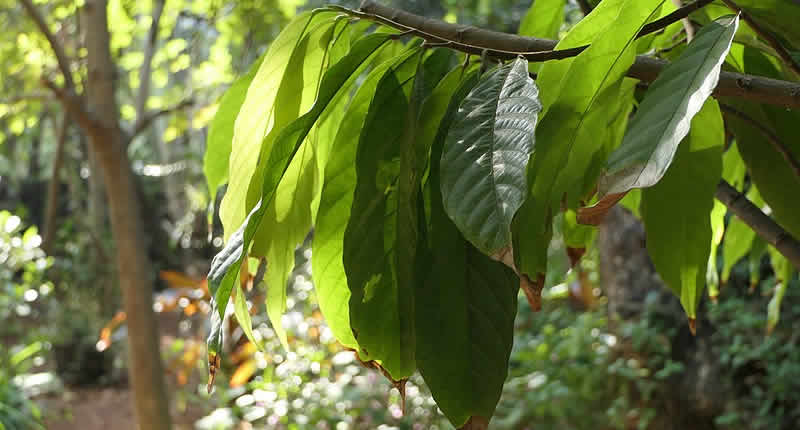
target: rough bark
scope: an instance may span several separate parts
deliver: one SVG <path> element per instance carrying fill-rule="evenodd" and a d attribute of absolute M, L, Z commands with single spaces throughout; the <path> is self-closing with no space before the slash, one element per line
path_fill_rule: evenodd
<path fill-rule="evenodd" d="M 115 68 L 110 55 L 107 16 L 107 0 L 87 0 L 83 10 L 86 27 L 86 39 L 88 75 L 86 92 L 88 111 L 96 115 L 97 128 L 88 131 L 91 149 L 101 167 L 110 210 L 112 229 L 116 247 L 116 255 L 119 283 L 123 294 L 124 308 L 128 316 L 129 376 L 134 392 L 134 402 L 140 429 L 168 430 L 171 426 L 155 319 L 152 306 L 152 295 L 154 279 L 146 253 L 141 216 L 141 207 L 137 193 L 134 178 L 125 149 L 127 140 L 119 124 L 118 108 L 115 100 L 114 83 Z"/>

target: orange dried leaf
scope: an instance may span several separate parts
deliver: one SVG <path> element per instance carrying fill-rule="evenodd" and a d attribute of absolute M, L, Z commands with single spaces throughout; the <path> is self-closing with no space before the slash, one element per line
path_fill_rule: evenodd
<path fill-rule="evenodd" d="M 577 215 L 577 220 L 579 224 L 590 225 L 600 225 L 608 213 L 627 193 L 627 191 L 622 193 L 609 194 L 604 196 L 596 203 L 592 206 L 579 208 Z"/>

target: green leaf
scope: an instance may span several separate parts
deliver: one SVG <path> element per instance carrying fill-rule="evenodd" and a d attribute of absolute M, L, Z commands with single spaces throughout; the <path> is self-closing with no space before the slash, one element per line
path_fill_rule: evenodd
<path fill-rule="evenodd" d="M 592 44 L 577 57 L 561 61 L 548 62 L 542 67 L 537 82 L 542 92 L 541 99 L 545 111 L 536 132 L 537 149 L 527 168 L 529 191 L 527 198 L 514 220 L 513 231 L 516 266 L 524 274 L 546 273 L 546 256 L 552 216 L 560 207 L 566 193 L 567 207 L 575 207 L 585 191 L 586 184 L 593 182 L 591 166 L 596 162 L 596 155 L 605 150 L 611 119 L 617 112 L 608 105 L 617 101 L 620 82 L 635 59 L 635 38 L 641 27 L 657 13 L 663 0 L 606 0 L 575 26 L 558 45 L 557 49 L 567 48 L 593 38 Z"/>
<path fill-rule="evenodd" d="M 218 188 L 228 180 L 228 160 L 230 155 L 234 131 L 234 123 L 244 101 L 248 88 L 265 56 L 263 56 L 253 63 L 247 73 L 236 80 L 221 97 L 217 111 L 209 126 L 204 159 L 204 172 L 212 199 L 215 197 Z"/>
<path fill-rule="evenodd" d="M 779 37 L 790 43 L 794 50 L 800 49 L 800 29 L 797 25 L 800 20 L 800 4 L 793 0 L 737 0 L 736 3 L 748 13 L 755 18 L 758 23 L 763 26 L 774 35 Z"/>
<path fill-rule="evenodd" d="M 535 0 L 532 5 L 524 16 L 519 27 L 518 34 L 524 36 L 529 36 L 547 39 L 558 39 L 558 32 L 564 20 L 564 12 L 566 0 Z"/>
<path fill-rule="evenodd" d="M 605 195 L 623 193 L 633 188 L 642 188 L 652 186 L 660 180 L 673 160 L 679 144 L 689 131 L 692 118 L 701 108 L 717 84 L 721 65 L 727 54 L 738 25 L 738 16 L 723 17 L 702 28 L 684 52 L 660 74 L 650 87 L 631 123 L 621 146 L 610 155 L 605 172 L 599 183 L 599 193 Z"/>
<path fill-rule="evenodd" d="M 800 179 L 768 137 L 750 122 L 746 122 L 735 116 L 726 117 L 726 123 L 737 138 L 739 152 L 747 167 L 750 178 L 772 211 L 772 215 L 779 224 L 795 237 L 800 237 L 800 199 L 796 198 L 796 190 L 800 188 Z M 725 102 L 777 136 L 793 156 L 795 160 L 800 159 L 800 139 L 797 139 L 797 125 L 800 121 L 800 112 L 769 106 L 757 105 L 736 100 L 725 100 Z M 748 73 L 775 78 L 780 78 L 780 73 L 763 53 L 749 47 L 744 49 L 741 71 Z"/>
<path fill-rule="evenodd" d="M 768 303 L 767 316 L 767 334 L 771 334 L 780 319 L 780 307 L 788 285 L 788 281 L 777 283 L 773 296 Z"/>
<path fill-rule="evenodd" d="M 307 13 L 297 16 L 279 35 L 271 45 L 250 85 L 235 122 L 232 145 L 229 162 L 229 175 L 228 188 L 220 206 L 220 218 L 224 227 L 226 240 L 241 224 L 256 202 L 248 203 L 248 189 L 255 176 L 260 153 L 264 156 L 261 164 L 267 160 L 276 136 L 288 124 L 304 112 L 313 101 L 316 94 L 316 85 L 304 89 L 305 73 L 301 73 L 307 54 L 314 59 L 321 58 L 322 49 L 318 46 L 309 46 L 310 35 L 314 34 L 317 39 L 332 25 L 335 14 L 331 12 Z M 309 61 L 309 69 L 313 66 L 314 61 Z"/>
<path fill-rule="evenodd" d="M 415 295 L 417 333 L 416 342 L 416 357 L 420 372 L 438 405 L 454 426 L 461 427 L 472 417 L 481 417 L 488 421 L 494 413 L 508 369 L 508 361 L 513 341 L 513 326 L 518 288 L 513 272 L 502 264 L 492 260 L 466 241 L 446 214 L 439 193 L 439 165 L 432 163 L 430 179 L 431 219 L 430 248 L 421 253 L 419 268 L 426 278 L 417 284 Z M 477 82 L 477 73 L 470 73 L 453 97 L 450 109 L 441 121 L 439 132 L 432 149 L 432 160 L 441 157 L 445 136 L 460 102 Z"/>
<path fill-rule="evenodd" d="M 312 249 L 312 266 L 314 282 L 320 309 L 337 340 L 345 346 L 355 349 L 359 346 L 353 336 L 350 324 L 349 307 L 350 291 L 348 287 L 343 262 L 343 239 L 350 215 L 356 181 L 356 173 L 355 169 L 357 146 L 371 102 L 378 84 L 386 73 L 398 63 L 404 62 L 413 51 L 409 51 L 399 56 L 395 56 L 393 61 L 383 62 L 374 69 L 360 85 L 348 107 L 330 151 L 330 158 L 325 167 L 324 180 L 315 227 Z M 394 44 L 389 44 L 381 51 L 394 50 Z M 382 52 L 376 55 L 376 61 L 380 61 Z"/>
<path fill-rule="evenodd" d="M 445 209 L 464 236 L 476 247 L 489 256 L 511 244 L 510 226 L 515 213 L 523 202 L 527 188 L 525 171 L 530 155 L 534 149 L 534 134 L 538 112 L 542 109 L 538 99 L 538 89 L 528 74 L 527 60 L 519 58 L 512 63 L 496 69 L 479 83 L 463 101 L 448 132 L 441 160 L 441 191 Z"/>
<path fill-rule="evenodd" d="M 413 297 L 413 273 L 418 237 L 417 204 L 420 173 L 416 168 L 414 137 L 417 112 L 421 101 L 412 90 L 423 72 L 417 73 L 421 50 L 386 73 L 377 85 L 362 131 L 356 156 L 356 184 L 351 211 L 343 241 L 343 261 L 351 294 L 350 301 L 350 324 L 359 346 L 359 355 L 362 360 L 378 360 L 395 381 L 409 377 L 415 369 L 414 352 Z"/>
<path fill-rule="evenodd" d="M 675 159 L 662 179 L 655 185 L 642 191 L 641 212 L 645 226 L 648 252 L 656 269 L 666 284 L 679 298 L 689 318 L 696 319 L 696 308 L 703 293 L 712 238 L 712 230 L 710 218 L 717 184 L 722 175 L 722 150 L 725 140 L 724 126 L 717 102 L 713 99 L 709 99 L 694 119 L 688 138 L 679 146 Z"/>
<path fill-rule="evenodd" d="M 249 341 L 260 349 L 262 349 L 261 343 L 257 341 L 252 330 L 252 323 L 246 299 L 243 291 L 241 285 L 237 285 L 237 289 L 234 300 L 234 313 L 238 322 L 244 333 Z"/>
<path fill-rule="evenodd" d="M 732 217 L 725 231 L 724 240 L 722 243 L 723 259 L 723 265 L 721 279 L 722 283 L 727 283 L 733 266 L 740 260 L 747 255 L 752 246 L 756 234 L 753 230 L 737 217 Z"/>
<path fill-rule="evenodd" d="M 213 357 L 218 354 L 222 339 L 220 326 L 224 317 L 231 290 L 242 261 L 243 249 L 249 249 L 253 238 L 258 229 L 267 207 L 272 202 L 279 184 L 294 157 L 312 127 L 328 105 L 331 100 L 358 77 L 358 71 L 369 57 L 388 40 L 389 35 L 375 34 L 360 40 L 347 56 L 330 68 L 323 78 L 318 97 L 311 110 L 287 126 L 276 140 L 264 173 L 262 198 L 251 211 L 240 228 L 233 233 L 223 249 L 213 258 L 208 278 L 209 288 L 212 295 L 212 331 L 209 341 L 209 350 Z"/>

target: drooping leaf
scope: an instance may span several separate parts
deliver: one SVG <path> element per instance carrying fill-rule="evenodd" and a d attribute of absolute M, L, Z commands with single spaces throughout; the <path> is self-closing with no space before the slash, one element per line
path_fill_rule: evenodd
<path fill-rule="evenodd" d="M 660 180 L 672 161 L 681 140 L 688 134 L 692 118 L 701 108 L 717 84 L 721 65 L 725 58 L 738 25 L 738 16 L 727 16 L 719 19 L 701 29 L 683 53 L 663 71 L 650 87 L 631 123 L 621 146 L 610 155 L 605 172 L 599 183 L 599 192 L 603 195 L 623 193 L 633 188 L 642 188 L 652 186 Z"/>
<path fill-rule="evenodd" d="M 234 123 L 246 96 L 247 90 L 262 62 L 263 56 L 253 63 L 247 73 L 238 78 L 228 89 L 220 99 L 216 113 L 208 128 L 208 135 L 206 141 L 206 151 L 204 157 L 204 172 L 212 198 L 216 195 L 217 189 L 228 180 L 228 161 L 231 151 L 234 130 Z"/>
<path fill-rule="evenodd" d="M 286 289 L 288 280 L 295 263 L 295 248 L 302 243 L 313 225 L 321 187 L 321 176 L 317 173 L 327 160 L 327 147 L 331 142 L 348 99 L 349 88 L 345 88 L 334 97 L 299 149 L 297 156 L 293 158 L 277 189 L 275 197 L 266 210 L 264 218 L 253 240 L 252 255 L 265 256 L 269 263 L 265 278 L 267 287 L 266 296 L 266 310 L 274 331 L 284 347 L 288 349 L 287 336 L 282 324 L 282 317 L 286 309 Z M 340 60 L 346 54 L 344 44 L 349 45 L 349 38 L 345 36 L 347 27 L 340 25 L 341 29 L 334 27 L 327 56 L 323 56 L 320 73 L 329 67 L 329 63 Z M 256 174 L 263 174 L 257 167 Z"/>
<path fill-rule="evenodd" d="M 441 160 L 441 191 L 445 209 L 464 236 L 476 247 L 489 256 L 511 244 L 510 226 L 514 215 L 524 199 L 527 188 L 525 171 L 530 155 L 534 149 L 534 134 L 538 113 L 541 108 L 538 98 L 538 89 L 528 74 L 527 61 L 519 57 L 512 63 L 494 70 L 477 85 L 462 102 L 449 129 Z"/>
<path fill-rule="evenodd" d="M 624 0 L 606 0 L 575 26 L 558 45 L 557 49 L 568 48 L 592 38 L 592 44 L 578 56 L 568 60 L 548 62 L 542 67 L 537 81 L 542 92 L 543 116 L 536 131 L 537 149 L 527 168 L 529 192 L 514 221 L 513 231 L 516 266 L 524 274 L 546 273 L 546 255 L 552 216 L 560 208 L 565 196 L 567 207 L 575 207 L 582 197 L 587 183 L 593 182 L 591 165 L 595 162 L 597 153 L 603 151 L 609 129 L 610 118 L 618 113 L 609 108 L 608 103 L 615 102 L 620 81 L 635 59 L 635 38 L 641 27 L 657 13 L 663 0 L 636 1 Z"/>
<path fill-rule="evenodd" d="M 780 307 L 788 285 L 788 281 L 777 283 L 773 296 L 768 303 L 767 316 L 767 329 L 766 327 L 767 334 L 771 334 L 778 323 L 780 318 Z"/>
<path fill-rule="evenodd" d="M 722 243 L 723 263 L 721 279 L 722 283 L 727 283 L 733 266 L 740 260 L 747 255 L 752 246 L 753 241 L 756 233 L 737 217 L 732 217 L 725 231 L 724 238 Z"/>
<path fill-rule="evenodd" d="M 305 101 L 306 108 L 316 92 L 316 85 L 304 91 L 304 73 L 298 73 L 298 69 L 303 69 L 307 53 L 314 58 L 321 58 L 321 46 L 309 46 L 310 33 L 319 38 L 332 25 L 335 14 L 331 12 L 309 13 L 300 14 L 285 28 L 271 45 L 250 85 L 235 122 L 229 165 L 229 175 L 228 188 L 220 206 L 220 218 L 224 227 L 226 241 L 240 225 L 256 203 L 248 204 L 248 190 L 255 174 L 260 154 L 265 154 L 265 163 L 276 136 L 284 126 L 302 114 L 301 105 Z M 306 97 L 297 97 L 305 92 Z"/>
<path fill-rule="evenodd" d="M 315 228 L 312 250 L 312 271 L 320 309 L 337 340 L 345 346 L 357 350 L 358 344 L 354 338 L 350 325 L 349 306 L 350 293 L 343 263 L 343 240 L 347 224 L 350 217 L 356 178 L 355 164 L 357 146 L 371 102 L 377 86 L 384 74 L 398 63 L 405 61 L 412 52 L 409 51 L 391 61 L 384 61 L 374 69 L 359 87 L 348 107 L 330 152 L 330 158 L 325 168 L 324 181 Z M 376 61 L 381 59 L 379 54 Z"/>
<path fill-rule="evenodd" d="M 414 131 L 419 101 L 411 95 L 422 50 L 388 71 L 379 81 L 365 120 L 356 155 L 356 184 L 351 211 L 343 241 L 343 261 L 350 291 L 350 324 L 359 347 L 359 356 L 363 361 L 378 360 L 395 381 L 406 378 L 415 370 L 414 352 L 413 297 L 413 270 L 417 244 L 417 225 L 415 213 L 418 209 L 413 184 L 419 180 L 419 174 L 414 167 Z"/>
<path fill-rule="evenodd" d="M 431 228 L 429 245 L 420 256 L 418 268 L 426 277 L 417 284 L 415 295 L 415 309 L 417 330 L 416 345 L 416 357 L 419 368 L 438 405 L 454 426 L 461 427 L 467 422 L 488 422 L 495 410 L 507 373 L 509 357 L 513 341 L 513 323 L 516 310 L 517 284 L 513 272 L 502 264 L 487 257 L 461 236 L 457 228 L 445 212 L 439 189 L 439 164 L 432 162 L 429 184 L 431 205 L 430 222 Z M 431 152 L 432 161 L 441 156 L 446 134 L 460 102 L 477 82 L 477 72 L 468 75 L 454 96 L 448 112 L 441 121 L 438 135 Z"/>
<path fill-rule="evenodd" d="M 369 57 L 388 40 L 389 35 L 375 34 L 360 40 L 347 56 L 330 68 L 323 78 L 318 97 L 312 109 L 286 127 L 276 140 L 264 173 L 262 198 L 250 212 L 241 227 L 232 234 L 225 246 L 213 259 L 208 277 L 209 287 L 212 297 L 212 328 L 208 343 L 211 362 L 216 364 L 222 339 L 221 325 L 230 296 L 233 283 L 240 268 L 245 249 L 249 250 L 253 238 L 265 213 L 266 208 L 275 196 L 276 190 L 288 167 L 312 127 L 332 99 L 357 78 L 357 72 Z"/>
<path fill-rule="evenodd" d="M 726 207 L 718 200 L 714 200 L 714 205 L 710 214 L 710 223 L 712 232 L 711 237 L 711 244 L 707 269 L 706 272 L 706 282 L 709 297 L 712 301 L 716 301 L 716 299 L 719 294 L 719 275 L 717 265 L 717 261 L 718 257 L 717 252 L 720 243 L 721 243 L 725 230 L 724 219 L 726 211 Z"/>
<path fill-rule="evenodd" d="M 241 285 L 237 285 L 237 289 L 234 295 L 234 313 L 239 324 L 248 340 L 252 343 L 260 348 L 260 344 L 256 339 L 253 333 L 252 327 L 252 323 L 246 299 Z"/>
<path fill-rule="evenodd" d="M 712 238 L 712 230 L 710 218 L 717 184 L 722 175 L 722 150 L 725 140 L 724 128 L 720 111 L 716 101 L 709 98 L 692 122 L 688 138 L 679 146 L 675 159 L 661 180 L 653 186 L 642 191 L 641 212 L 647 236 L 647 248 L 656 269 L 669 288 L 678 296 L 690 321 L 696 318 L 696 308 L 703 294 Z"/>

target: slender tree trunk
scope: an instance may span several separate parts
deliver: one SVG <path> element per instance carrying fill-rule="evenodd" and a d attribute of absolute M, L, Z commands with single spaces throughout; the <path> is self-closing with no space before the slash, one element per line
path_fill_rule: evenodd
<path fill-rule="evenodd" d="M 52 253 L 53 243 L 55 239 L 56 225 L 56 221 L 58 209 L 58 200 L 60 183 L 60 172 L 63 164 L 63 160 L 69 125 L 69 119 L 67 114 L 65 113 L 58 131 L 55 154 L 52 167 L 51 178 L 48 187 L 44 225 L 45 231 L 42 248 L 48 254 Z"/>
<path fill-rule="evenodd" d="M 97 129 L 89 131 L 90 146 L 102 168 L 105 187 L 109 204 L 113 235 L 115 240 L 118 275 L 127 317 L 129 353 L 129 378 L 134 391 L 134 402 L 140 429 L 150 430 L 168 430 L 171 426 L 155 319 L 152 307 L 153 275 L 146 253 L 141 216 L 141 209 L 132 172 L 126 152 L 127 140 L 119 125 L 119 118 L 114 89 L 115 69 L 109 52 L 109 36 L 107 20 L 107 0 L 87 0 L 84 9 L 85 16 L 88 75 L 86 91 L 89 111 L 94 113 L 101 124 Z"/>

